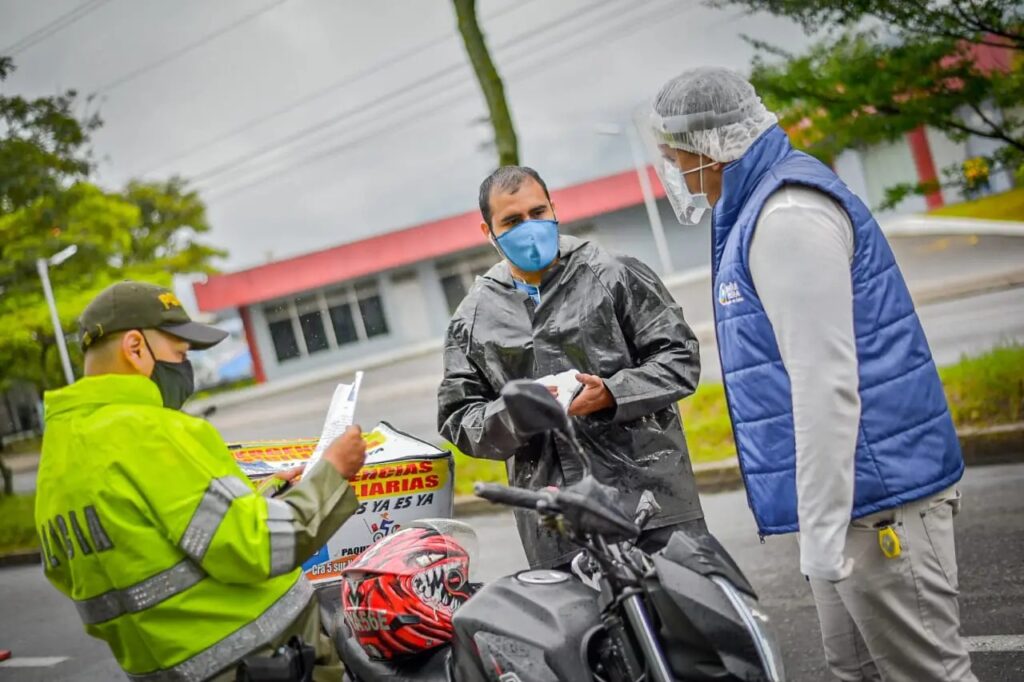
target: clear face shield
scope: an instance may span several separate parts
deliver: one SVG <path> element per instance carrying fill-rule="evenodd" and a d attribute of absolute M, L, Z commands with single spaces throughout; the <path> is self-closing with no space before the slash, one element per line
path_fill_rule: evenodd
<path fill-rule="evenodd" d="M 741 111 L 718 114 L 710 112 L 663 117 L 652 111 L 650 107 L 646 107 L 636 113 L 636 120 L 649 160 L 656 171 L 679 222 L 684 225 L 698 225 L 711 208 L 704 186 L 703 170 L 715 164 L 714 160 L 700 153 L 699 165 L 684 170 L 679 167 L 677 149 L 692 152 L 692 147 L 682 142 L 694 131 L 707 131 L 740 120 L 745 114 Z M 687 184 L 685 176 L 692 173 L 699 173 L 698 192 L 692 192 Z"/>
<path fill-rule="evenodd" d="M 659 176 L 666 190 L 666 193 L 680 223 L 684 225 L 698 225 L 706 213 L 712 208 L 704 187 L 703 170 L 714 163 L 703 163 L 704 157 L 700 156 L 702 163 L 695 168 L 684 171 L 680 170 L 674 152 L 671 148 L 663 147 L 666 158 L 662 159 Z M 699 173 L 699 191 L 695 193 L 691 192 L 686 182 L 685 176 L 692 173 Z"/>

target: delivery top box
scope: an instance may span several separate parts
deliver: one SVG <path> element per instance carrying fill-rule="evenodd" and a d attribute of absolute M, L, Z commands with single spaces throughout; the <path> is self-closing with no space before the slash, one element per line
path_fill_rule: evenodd
<path fill-rule="evenodd" d="M 302 565 L 309 579 L 319 585 L 340 579 L 340 570 L 371 544 L 401 529 L 414 520 L 426 518 L 450 518 L 452 514 L 454 469 L 451 454 L 426 442 L 399 431 L 386 422 L 382 422 L 364 436 L 368 446 L 366 463 L 351 483 L 360 503 L 356 512 L 323 547 Z M 235 443 L 228 446 L 243 472 L 257 482 L 276 472 L 304 465 L 313 454 L 318 440 L 296 440 Z"/>

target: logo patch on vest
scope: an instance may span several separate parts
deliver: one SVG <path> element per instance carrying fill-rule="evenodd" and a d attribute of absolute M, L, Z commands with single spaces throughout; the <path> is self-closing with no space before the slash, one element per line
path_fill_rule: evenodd
<path fill-rule="evenodd" d="M 718 295 L 718 301 L 721 305 L 726 306 L 736 303 L 742 303 L 744 299 L 740 291 L 738 282 L 734 281 L 730 282 L 725 282 L 720 285 Z"/>

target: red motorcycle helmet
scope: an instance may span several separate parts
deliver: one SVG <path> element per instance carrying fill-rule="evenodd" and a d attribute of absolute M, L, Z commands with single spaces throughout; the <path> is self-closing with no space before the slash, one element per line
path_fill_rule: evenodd
<path fill-rule="evenodd" d="M 381 540 L 367 549 L 342 571 L 342 607 L 346 622 L 368 657 L 377 660 L 389 660 L 420 654 L 449 642 L 453 636 L 452 618 L 456 610 L 471 596 L 470 577 L 470 551 L 475 551 L 476 538 L 470 526 L 451 520 L 415 521 L 411 526 Z"/>

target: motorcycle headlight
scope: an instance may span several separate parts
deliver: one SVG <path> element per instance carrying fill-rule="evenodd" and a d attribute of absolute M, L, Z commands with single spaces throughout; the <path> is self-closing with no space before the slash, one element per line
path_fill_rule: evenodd
<path fill-rule="evenodd" d="M 786 678 L 781 650 L 769 626 L 768 616 L 761 611 L 757 602 L 739 591 L 727 580 L 718 576 L 711 576 L 712 581 L 721 588 L 739 615 L 755 643 L 764 668 L 771 682 L 785 682 Z"/>

